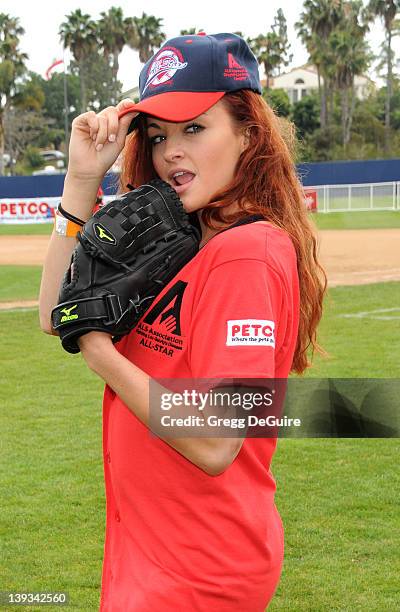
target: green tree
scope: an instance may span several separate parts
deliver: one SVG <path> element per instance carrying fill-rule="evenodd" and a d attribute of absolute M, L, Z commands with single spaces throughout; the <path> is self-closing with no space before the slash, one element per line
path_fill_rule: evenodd
<path fill-rule="evenodd" d="M 29 71 L 21 81 L 15 88 L 15 93 L 13 97 L 13 106 L 17 107 L 20 111 L 31 110 L 39 111 L 43 108 L 45 100 L 45 94 L 43 90 L 42 83 L 43 79 L 34 72 Z"/>
<path fill-rule="evenodd" d="M 11 167 L 11 173 L 23 174 L 30 169 L 30 162 L 25 158 L 26 165 L 24 162 L 25 152 L 28 146 L 38 147 L 39 146 L 48 147 L 51 142 L 50 136 L 53 135 L 52 131 L 51 120 L 44 117 L 42 110 L 38 110 L 34 108 L 28 108 L 22 112 L 21 109 L 15 106 L 11 106 L 7 114 L 4 126 L 6 147 L 12 158 L 17 160 L 17 167 Z M 64 135 L 62 130 L 60 137 Z"/>
<path fill-rule="evenodd" d="M 358 100 L 356 104 L 354 114 L 352 135 L 350 143 L 350 149 L 347 151 L 351 156 L 353 147 L 358 147 L 358 153 L 361 159 L 379 158 L 383 156 L 384 152 L 384 94 L 382 97 L 379 92 L 374 92 L 363 100 Z M 381 117 L 379 116 L 381 110 Z"/>
<path fill-rule="evenodd" d="M 28 58 L 27 54 L 20 51 L 19 46 L 20 42 L 20 38 L 25 32 L 19 22 L 19 19 L 4 13 L 0 13 L 0 175 L 4 174 L 4 165 L 3 161 L 4 149 L 4 121 L 11 105 L 18 78 L 22 76 L 26 70 L 25 62 Z"/>
<path fill-rule="evenodd" d="M 87 85 L 88 71 L 87 73 L 88 58 L 99 46 L 96 23 L 91 18 L 89 14 L 82 14 L 81 10 L 77 9 L 70 14 L 66 16 L 66 20 L 61 24 L 59 32 L 60 39 L 64 47 L 70 49 L 78 67 L 81 92 L 81 112 L 85 112 L 88 104 L 87 95 Z"/>
<path fill-rule="evenodd" d="M 113 71 L 108 59 L 104 55 L 99 54 L 94 50 L 84 58 L 84 69 L 87 75 L 86 84 L 87 107 L 96 111 L 96 112 L 110 105 L 114 105 L 116 97 L 120 97 L 119 93 L 122 89 L 122 83 L 114 78 Z M 71 73 L 75 75 L 79 75 L 79 68 L 76 62 L 71 62 Z"/>
<path fill-rule="evenodd" d="M 398 77 L 394 77 L 393 82 L 393 86 L 391 100 L 391 117 L 390 121 L 392 130 L 400 130 L 400 80 Z M 386 91 L 386 87 L 382 87 L 378 92 L 376 97 L 377 99 L 377 116 L 384 122 L 385 118 L 386 102 L 387 93 Z"/>
<path fill-rule="evenodd" d="M 45 99 L 43 107 L 44 116 L 52 120 L 54 129 L 64 131 L 65 124 L 64 89 L 64 73 L 53 72 L 50 79 L 46 80 L 37 75 L 45 95 Z M 65 74 L 66 81 L 68 102 L 68 116 L 69 124 L 80 113 L 80 86 L 78 74 Z"/>
<path fill-rule="evenodd" d="M 167 37 L 162 30 L 162 19 L 145 13 L 143 12 L 141 17 L 132 17 L 136 27 L 137 37 L 136 45 L 130 45 L 139 51 L 139 58 L 142 63 L 146 63 L 154 53 L 156 49 L 160 47 Z"/>
<path fill-rule="evenodd" d="M 263 88 L 263 96 L 268 103 L 274 110 L 277 115 L 281 117 L 289 117 L 291 113 L 291 105 L 289 97 L 287 93 L 284 89 L 277 88 L 277 89 L 269 89 Z"/>
<path fill-rule="evenodd" d="M 283 13 L 282 9 L 278 9 L 271 31 L 266 34 L 261 34 L 253 39 L 249 38 L 247 41 L 259 63 L 263 65 L 266 77 L 266 89 L 270 89 L 271 79 L 276 73 L 279 73 L 281 67 L 289 64 L 292 58 L 289 54 L 290 44 L 288 40 L 286 19 Z"/>
<path fill-rule="evenodd" d="M 363 74 L 368 67 L 372 57 L 365 36 L 369 28 L 367 22 L 363 20 L 362 11 L 363 7 L 362 0 L 352 0 L 342 3 L 342 17 L 338 25 L 331 33 L 328 40 L 333 55 L 336 59 L 335 63 L 336 75 L 336 84 L 339 91 L 341 102 L 342 143 L 344 148 L 349 144 L 352 121 L 356 99 L 354 88 L 355 76 Z"/>
<path fill-rule="evenodd" d="M 317 130 L 320 124 L 319 119 L 319 98 L 315 95 L 306 95 L 299 101 L 293 105 L 292 114 L 292 118 L 296 126 L 297 134 L 302 138 L 309 136 Z"/>
<path fill-rule="evenodd" d="M 39 168 L 43 166 L 43 159 L 40 154 L 40 150 L 32 145 L 28 145 L 25 151 L 24 156 L 26 160 L 29 164 L 31 168 L 35 169 Z"/>
<path fill-rule="evenodd" d="M 203 29 L 195 28 L 188 28 L 190 29 L 186 29 L 180 30 L 180 34 L 181 36 L 190 35 L 194 35 L 201 31 L 205 31 Z"/>
<path fill-rule="evenodd" d="M 59 147 L 64 138 L 64 129 L 58 129 L 53 118 L 46 115 L 45 103 L 46 97 L 44 88 L 48 82 L 35 72 L 31 71 L 20 78 L 16 84 L 14 94 L 5 119 L 4 126 L 5 144 L 12 159 L 16 159 L 18 164 L 24 156 L 27 171 L 34 166 L 24 154 L 27 147 Z M 14 167 L 11 163 L 11 173 L 14 173 Z"/>
<path fill-rule="evenodd" d="M 342 16 L 341 11 L 342 0 L 305 0 L 300 18 L 295 25 L 299 35 L 309 54 L 309 59 L 316 68 L 318 76 L 318 86 L 321 103 L 320 120 L 323 131 L 328 127 L 333 108 L 333 101 L 335 77 L 335 61 L 328 43 L 329 37 L 338 24 Z"/>
<path fill-rule="evenodd" d="M 380 18 L 383 22 L 385 30 L 385 42 L 383 47 L 383 51 L 386 56 L 386 94 L 385 117 L 385 153 L 390 154 L 391 102 L 393 87 L 393 68 L 394 56 L 392 48 L 392 43 L 393 35 L 399 31 L 395 28 L 396 22 L 396 16 L 400 8 L 400 0 L 369 0 L 368 8 L 373 18 Z"/>
<path fill-rule="evenodd" d="M 101 18 L 97 23 L 99 37 L 103 49 L 104 57 L 108 63 L 111 61 L 112 86 L 110 98 L 110 103 L 115 105 L 121 97 L 121 85 L 118 79 L 119 61 L 119 57 L 122 52 L 125 45 L 134 46 L 138 44 L 138 39 L 136 26 L 133 18 L 124 18 L 122 9 L 118 7 L 112 7 L 106 12 L 101 12 Z"/>

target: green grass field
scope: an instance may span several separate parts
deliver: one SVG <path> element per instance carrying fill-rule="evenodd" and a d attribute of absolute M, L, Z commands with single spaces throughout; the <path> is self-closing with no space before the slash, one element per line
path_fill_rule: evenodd
<path fill-rule="evenodd" d="M 42 224 L 22 224 L 20 225 L 16 224 L 8 225 L 0 224 L 0 236 L 5 235 L 9 236 L 18 235 L 51 235 L 53 227 L 53 223 L 44 223 Z"/>
<path fill-rule="evenodd" d="M 6 266 L 0 266 L 0 302 L 20 300 L 32 300 L 38 298 L 42 270 L 41 266 L 24 266 L 8 265 Z"/>
<path fill-rule="evenodd" d="M 316 355 L 313 367 L 306 371 L 306 377 L 333 378 L 345 377 L 396 378 L 400 377 L 400 363 L 398 357 L 400 353 L 400 281 L 365 285 L 336 287 L 329 289 L 324 308 L 324 315 L 319 327 L 319 342 L 330 355 L 329 360 Z M 399 308 L 394 312 L 383 313 L 397 318 L 386 320 L 376 319 L 373 314 L 360 318 L 349 318 L 342 316 L 386 308 Z"/>
<path fill-rule="evenodd" d="M 1 416 L 2 442 L 1 448 L 2 476 L 2 517 L 3 521 L 1 590 L 67 591 L 71 596 L 73 609 L 86 610 L 97 610 L 102 554 L 105 504 L 102 485 L 101 410 L 102 382 L 87 369 L 80 356 L 74 357 L 60 350 L 58 339 L 41 333 L 38 327 L 38 310 L 0 313 L 1 323 L 14 331 L 10 335 L 5 327 L 1 330 L 2 411 Z"/>
<path fill-rule="evenodd" d="M 400 318 L 395 318 L 389 321 L 376 319 L 372 316 L 363 318 L 347 318 L 342 315 L 355 314 L 360 311 L 370 311 L 382 308 L 396 308 L 399 304 L 400 282 L 388 282 L 374 284 L 331 288 L 325 301 L 325 313 L 319 328 L 319 342 L 330 355 L 328 359 L 315 355 L 314 366 L 306 371 L 305 377 L 327 378 L 344 377 L 395 377 L 400 375 L 400 368 L 397 356 L 400 352 Z M 41 274 L 41 266 L 0 266 L 0 302 L 15 300 L 34 299 L 38 298 Z M 380 346 L 379 359 L 376 359 L 378 337 Z M 399 313 L 394 312 L 393 316 L 400 317 Z M 355 356 L 351 357 L 354 350 Z"/>
<path fill-rule="evenodd" d="M 342 213 L 338 212 L 330 213 L 310 213 L 310 217 L 319 229 L 357 229 L 380 228 L 400 228 L 400 210 L 398 211 L 374 211 L 358 212 L 360 211 Z M 0 225 L 0 237 L 3 235 L 51 235 L 53 224 L 45 223 L 47 224 L 7 225 Z"/>
<path fill-rule="evenodd" d="M 400 228 L 400 211 L 368 211 L 366 212 L 349 212 L 343 213 L 339 212 L 329 213 L 317 213 L 311 214 L 311 216 L 319 230 L 330 229 L 379 229 Z"/>
<path fill-rule="evenodd" d="M 399 472 L 394 464 L 399 451 L 399 441 L 392 439 L 331 439 L 280 440 L 271 468 L 277 483 L 276 504 L 281 514 L 285 530 L 285 559 L 281 582 L 268 610 L 286 612 L 364 611 L 378 612 L 387 611 L 394 612 L 399 609 L 398 574 L 395 568 L 398 561 L 398 548 L 393 535 L 399 531 L 398 492 L 400 483 Z"/>
<path fill-rule="evenodd" d="M 102 381 L 89 371 L 80 355 L 69 355 L 62 350 L 58 338 L 40 333 L 37 309 L 0 312 L 0 344 L 2 409 L 1 414 L 2 538 L 1 590 L 69 591 L 72 609 L 87 612 L 98 608 L 103 550 L 105 505 L 103 485 L 101 436 L 101 415 Z M 399 609 L 398 582 L 398 544 L 394 534 L 399 532 L 398 492 L 400 482 L 398 465 L 399 439 L 281 439 L 271 467 L 277 483 L 276 501 L 285 527 L 285 562 L 281 581 L 269 610 L 287 612 L 359 611 L 390 612 Z M 341 315 L 399 306 L 400 283 L 393 282 L 353 287 L 330 288 L 320 329 L 319 341 L 332 356 L 327 360 L 318 356 L 305 378 L 345 377 L 400 378 L 400 319 L 345 318 Z M 0 267 L 0 301 L 37 298 L 40 277 L 40 267 Z M 41 610 L 37 607 L 21 607 L 27 610 Z"/>

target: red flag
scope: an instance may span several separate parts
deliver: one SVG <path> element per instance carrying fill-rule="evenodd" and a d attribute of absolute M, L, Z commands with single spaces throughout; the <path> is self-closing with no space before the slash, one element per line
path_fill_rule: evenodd
<path fill-rule="evenodd" d="M 46 80 L 49 80 L 50 78 L 50 72 L 58 65 L 63 63 L 65 62 L 61 59 L 57 60 L 55 60 L 48 69 L 47 69 L 45 74 Z"/>

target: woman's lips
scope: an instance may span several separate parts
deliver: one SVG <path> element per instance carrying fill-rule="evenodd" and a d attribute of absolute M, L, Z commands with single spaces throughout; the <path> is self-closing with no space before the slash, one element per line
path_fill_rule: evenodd
<path fill-rule="evenodd" d="M 179 195 L 188 189 L 192 183 L 195 177 L 195 175 L 193 175 L 191 179 L 185 183 L 181 185 L 174 184 L 173 187 L 178 194 Z"/>

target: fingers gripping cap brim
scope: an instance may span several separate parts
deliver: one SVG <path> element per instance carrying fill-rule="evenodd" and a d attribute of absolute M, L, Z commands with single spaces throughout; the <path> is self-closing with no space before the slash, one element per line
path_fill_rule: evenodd
<path fill-rule="evenodd" d="M 204 113 L 222 98 L 225 92 L 172 92 L 150 97 L 138 103 L 128 106 L 118 113 L 120 118 L 131 112 L 135 112 L 144 113 L 158 118 L 162 120 L 174 122 L 181 122 L 190 120 Z M 134 118 L 129 127 L 128 134 L 132 132 L 137 126 L 138 115 Z"/>

